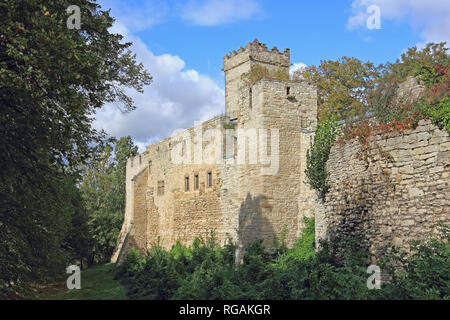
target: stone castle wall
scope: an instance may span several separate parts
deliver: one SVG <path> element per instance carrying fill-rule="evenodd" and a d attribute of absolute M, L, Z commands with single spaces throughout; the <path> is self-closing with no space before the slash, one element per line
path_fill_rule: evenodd
<path fill-rule="evenodd" d="M 289 63 L 289 49 L 281 53 L 275 48 L 269 51 L 264 45 L 255 41 L 223 58 L 226 78 L 226 115 L 212 119 L 147 147 L 144 153 L 127 162 L 127 190 L 125 220 L 120 237 L 120 241 L 112 260 L 120 261 L 132 246 L 144 251 L 157 242 L 168 249 L 178 241 L 189 246 L 196 237 L 207 237 L 213 230 L 219 243 L 224 244 L 229 238 L 241 248 L 260 238 L 269 246 L 273 243 L 273 237 L 285 232 L 287 245 L 293 245 L 302 226 L 302 217 L 313 215 L 311 191 L 303 182 L 306 162 L 306 150 L 312 137 L 311 133 L 302 133 L 302 127 L 312 131 L 316 127 L 317 97 L 315 88 L 306 82 L 271 80 L 261 80 L 249 88 L 241 79 L 242 74 L 249 71 L 252 65 L 261 64 L 273 71 L 283 67 L 288 73 Z M 189 154 L 190 161 L 175 162 L 171 156 L 175 150 L 179 154 L 180 144 L 183 157 Z M 197 137 L 200 132 L 204 133 L 211 129 L 215 133 L 198 144 Z M 195 158 L 202 153 L 211 155 L 212 162 Z M 230 117 L 235 128 L 226 130 L 224 124 L 230 125 Z M 185 189 L 185 177 L 189 177 L 189 190 Z M 212 178 L 212 186 L 207 185 L 208 172 Z M 198 189 L 194 188 L 194 178 L 198 175 Z M 187 138 L 191 141 L 190 146 L 181 142 Z"/>
<path fill-rule="evenodd" d="M 367 232 L 374 257 L 384 245 L 391 244 L 405 248 L 409 240 L 422 239 L 432 234 L 438 220 L 450 223 L 449 163 L 450 151 L 449 134 L 427 121 L 421 120 L 417 128 L 398 133 L 373 136 L 365 159 L 358 141 L 349 141 L 332 147 L 327 165 L 331 187 L 323 202 L 316 195 L 305 182 L 306 154 L 317 125 L 317 92 L 315 87 L 304 81 L 259 80 L 250 88 L 240 77 L 258 63 L 273 71 L 281 70 L 289 71 L 289 48 L 280 53 L 276 48 L 269 50 L 256 40 L 245 47 L 224 56 L 226 115 L 217 117 L 148 146 L 145 152 L 128 160 L 126 176 L 126 206 L 124 222 L 112 261 L 122 261 L 129 249 L 135 247 L 144 251 L 157 243 L 168 249 L 178 241 L 189 246 L 196 237 L 206 238 L 214 230 L 218 242 L 223 245 L 229 238 L 238 245 L 237 259 L 242 257 L 242 248 L 255 240 L 262 239 L 269 248 L 275 235 L 284 234 L 288 246 L 293 246 L 303 227 L 303 217 L 316 216 L 316 244 L 322 238 L 333 238 L 341 234 L 356 235 L 362 228 Z M 398 98 L 405 104 L 419 97 L 424 88 L 413 79 L 409 79 L 398 88 Z M 174 152 L 183 158 L 181 162 L 173 159 Z M 184 187 L 189 176 L 189 191 Z M 209 159 L 198 159 L 199 153 Z M 224 129 L 228 127 L 233 123 L 234 129 Z M 197 175 L 198 189 L 194 186 Z M 208 173 L 212 184 L 208 186 Z M 199 139 L 199 132 L 205 139 Z M 181 141 L 188 139 L 190 144 Z"/>
<path fill-rule="evenodd" d="M 225 76 L 225 92 L 226 114 L 229 118 L 233 119 L 238 117 L 240 101 L 239 92 L 242 85 L 241 76 L 245 73 L 249 72 L 254 65 L 259 65 L 263 66 L 273 73 L 279 70 L 283 71 L 287 74 L 289 73 L 290 59 L 290 50 L 286 48 L 283 52 L 279 52 L 275 46 L 269 51 L 265 44 L 259 43 L 255 38 L 255 41 L 248 43 L 245 48 L 240 48 L 236 51 L 232 51 L 230 54 L 223 57 L 223 61 Z"/>
<path fill-rule="evenodd" d="M 332 147 L 327 166 L 331 187 L 323 203 L 318 202 L 316 210 L 316 239 L 332 238 L 339 234 L 354 235 L 363 228 L 367 233 L 372 254 L 376 257 L 384 245 L 393 245 L 406 249 L 408 241 L 423 239 L 433 234 L 438 220 L 450 224 L 450 192 L 449 185 L 450 163 L 450 138 L 448 133 L 427 121 L 421 120 L 417 128 L 394 134 L 378 134 L 371 138 L 367 161 L 361 157 L 361 147 L 358 141 L 352 140 L 341 145 L 337 143 Z"/>
<path fill-rule="evenodd" d="M 219 192 L 221 184 L 221 172 L 218 168 L 216 163 L 202 163 L 193 157 L 198 144 L 195 139 L 196 127 L 192 127 L 183 132 L 190 137 L 191 145 L 185 146 L 184 152 L 191 154 L 186 159 L 188 163 L 175 163 L 172 157 L 173 150 L 183 144 L 176 137 L 168 138 L 147 147 L 150 161 L 148 165 L 148 181 L 145 195 L 147 204 L 144 210 L 134 211 L 135 221 L 138 216 L 147 216 L 146 243 L 142 248 L 147 248 L 157 242 L 165 248 L 169 248 L 178 241 L 184 244 L 190 244 L 197 237 L 206 237 L 211 230 L 216 230 L 219 240 L 224 240 L 226 232 L 220 218 L 220 212 Z M 202 130 L 215 129 L 223 131 L 223 117 L 217 117 L 202 124 Z M 211 188 L 207 186 L 207 175 L 210 171 L 212 180 Z M 189 177 L 189 190 L 185 190 L 185 177 Z M 198 174 L 198 190 L 194 186 L 194 179 Z M 203 142 L 202 150 L 206 148 L 208 142 Z"/>

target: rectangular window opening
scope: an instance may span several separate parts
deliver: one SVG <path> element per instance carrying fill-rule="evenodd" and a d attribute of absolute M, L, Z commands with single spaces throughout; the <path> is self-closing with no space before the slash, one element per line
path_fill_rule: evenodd
<path fill-rule="evenodd" d="M 185 192 L 189 191 L 189 178 L 187 175 L 185 178 Z"/>
<path fill-rule="evenodd" d="M 199 176 L 200 175 L 196 174 L 194 176 L 194 190 L 198 190 L 199 188 Z"/>
<path fill-rule="evenodd" d="M 207 175 L 207 186 L 208 188 L 212 187 L 212 172 L 208 172 Z"/>

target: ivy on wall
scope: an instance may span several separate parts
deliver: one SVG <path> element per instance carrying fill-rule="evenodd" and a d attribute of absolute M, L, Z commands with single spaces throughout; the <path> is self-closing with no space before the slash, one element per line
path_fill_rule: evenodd
<path fill-rule="evenodd" d="M 328 173 L 326 167 L 326 163 L 329 157 L 331 148 L 336 138 L 337 132 L 337 117 L 334 115 L 328 115 L 321 123 L 318 127 L 313 142 L 311 142 L 310 147 L 307 151 L 307 164 L 305 172 L 307 179 L 307 183 L 314 189 L 319 192 L 320 197 L 323 198 L 329 188 L 328 179 Z"/>

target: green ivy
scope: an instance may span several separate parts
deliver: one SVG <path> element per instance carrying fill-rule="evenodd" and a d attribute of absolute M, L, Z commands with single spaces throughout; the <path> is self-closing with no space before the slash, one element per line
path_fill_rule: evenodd
<path fill-rule="evenodd" d="M 307 166 L 305 172 L 307 179 L 307 183 L 309 183 L 312 188 L 319 192 L 319 193 L 322 198 L 329 189 L 328 178 L 328 173 L 326 167 L 326 163 L 328 159 L 331 148 L 335 140 L 337 132 L 337 117 L 334 115 L 330 115 L 325 118 L 318 127 L 313 142 L 311 142 L 310 147 L 307 151 Z"/>
<path fill-rule="evenodd" d="M 235 129 L 235 124 L 233 123 L 228 123 L 224 122 L 223 124 L 223 128 L 226 129 Z"/>
<path fill-rule="evenodd" d="M 418 103 L 415 107 L 415 110 L 419 110 L 423 112 L 433 123 L 442 128 L 445 128 L 450 133 L 450 94 L 448 93 L 440 98 L 433 101 L 429 101 L 423 100 Z"/>

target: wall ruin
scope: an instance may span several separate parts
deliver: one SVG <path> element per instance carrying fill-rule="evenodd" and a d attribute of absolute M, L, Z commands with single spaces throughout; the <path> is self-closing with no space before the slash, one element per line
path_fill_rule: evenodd
<path fill-rule="evenodd" d="M 341 145 L 337 143 L 332 147 L 327 166 L 331 186 L 323 203 L 317 201 L 316 214 L 316 242 L 325 238 L 331 239 L 339 235 L 355 236 L 361 230 L 366 231 L 370 246 L 370 250 L 374 257 L 379 256 L 384 245 L 393 245 L 407 250 L 409 241 L 424 239 L 432 235 L 436 230 L 437 221 L 442 220 L 445 224 L 450 224 L 450 191 L 449 186 L 450 162 L 450 138 L 448 132 L 440 129 L 428 120 L 421 120 L 416 128 L 407 130 L 401 133 L 379 134 L 371 137 L 367 160 L 361 157 L 361 146 L 357 140 L 349 141 Z"/>

